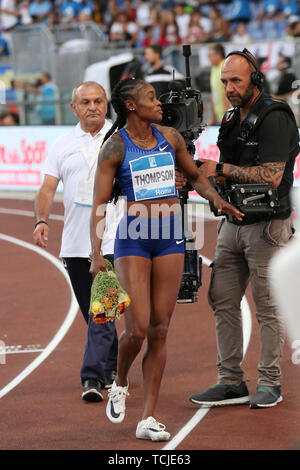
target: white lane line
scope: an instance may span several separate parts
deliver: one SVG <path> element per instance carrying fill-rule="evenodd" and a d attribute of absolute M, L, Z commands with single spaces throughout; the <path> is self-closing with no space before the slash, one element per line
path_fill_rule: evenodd
<path fill-rule="evenodd" d="M 13 215 L 17 215 L 31 217 L 35 217 L 35 215 L 33 211 L 22 210 L 16 209 L 0 208 L 0 213 L 5 214 Z M 50 214 L 49 217 L 49 219 L 58 220 L 63 221 L 64 219 L 63 215 L 54 214 Z"/>
<path fill-rule="evenodd" d="M 180 430 L 161 450 L 173 450 L 185 439 L 207 414 L 210 408 L 201 406 L 193 416 Z M 244 340 L 243 356 L 245 356 L 250 340 L 252 327 L 251 312 L 250 308 L 246 299 L 244 296 L 241 303 L 241 309 L 243 328 L 243 342 Z M 210 265 L 212 261 L 202 255 L 201 255 L 203 263 L 208 266 Z"/>
<path fill-rule="evenodd" d="M 211 408 L 207 408 L 201 407 L 189 421 L 174 437 L 162 450 L 174 450 L 185 438 L 199 423 L 203 419 L 210 409 Z M 244 357 L 247 350 L 251 335 L 252 324 L 251 321 L 251 312 L 249 306 L 245 297 L 244 297 L 242 301 L 241 306 L 243 326 L 244 348 Z M 4 209 L 0 208 L 0 213 L 13 213 L 17 215 L 34 216 L 34 212 L 30 211 L 26 211 L 9 209 Z M 209 266 L 212 261 L 202 255 L 201 256 L 204 264 Z M 58 220 L 63 220 L 63 216 L 57 215 L 53 215 L 49 217 Z M 1 397 L 1 389 L 0 391 L 0 399 Z M 67 278 L 67 279 L 69 283 L 69 279 Z"/>
<path fill-rule="evenodd" d="M 3 346 L 2 348 L 3 350 L 6 354 L 10 353 L 12 354 L 16 352 L 22 351 L 43 349 L 40 344 L 30 344 L 25 346 L 21 345 L 4 345 L 4 341 L 3 344 L 2 342 Z M 6 336 L 8 335 L 3 335 Z"/>
<path fill-rule="evenodd" d="M 9 354 L 18 354 L 31 353 L 35 353 L 44 351 L 44 349 L 28 349 L 24 350 L 20 350 L 10 351 L 6 351 L 2 354 L 8 355 Z"/>
<path fill-rule="evenodd" d="M 67 314 L 61 326 L 53 338 L 46 347 L 25 369 L 3 388 L 0 391 L 0 399 L 4 396 L 19 384 L 45 360 L 50 355 L 67 333 L 73 322 L 77 314 L 78 309 L 78 305 L 72 290 L 68 275 L 67 274 L 65 269 L 60 261 L 55 257 L 41 248 L 14 237 L 0 233 L 0 239 L 20 246 L 26 249 L 33 251 L 49 260 L 61 273 L 67 282 L 70 289 L 71 299 L 71 303 Z"/>

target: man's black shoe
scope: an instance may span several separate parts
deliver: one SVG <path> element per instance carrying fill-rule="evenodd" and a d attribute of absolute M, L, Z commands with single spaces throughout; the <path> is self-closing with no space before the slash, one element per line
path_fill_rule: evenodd
<path fill-rule="evenodd" d="M 88 379 L 83 382 L 82 389 L 82 394 L 81 398 L 86 401 L 91 402 L 99 402 L 103 401 L 103 397 L 101 393 L 101 385 L 99 381 L 95 379 Z"/>
<path fill-rule="evenodd" d="M 281 386 L 270 386 L 258 385 L 255 395 L 250 399 L 250 408 L 266 408 L 275 406 L 283 400 L 281 393 Z"/>
<path fill-rule="evenodd" d="M 108 370 L 110 371 L 106 371 L 106 382 L 104 386 L 105 389 L 109 389 L 111 388 L 117 374 L 117 371 L 115 370 Z"/>
<path fill-rule="evenodd" d="M 249 403 L 249 393 L 245 382 L 241 382 L 239 385 L 231 384 L 217 384 L 211 387 L 204 392 L 200 394 L 191 395 L 189 399 L 193 403 L 209 407 L 232 405 L 244 404 Z"/>

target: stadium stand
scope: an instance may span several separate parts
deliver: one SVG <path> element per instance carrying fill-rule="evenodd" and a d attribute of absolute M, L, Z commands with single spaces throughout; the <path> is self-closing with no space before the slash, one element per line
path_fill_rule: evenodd
<path fill-rule="evenodd" d="M 184 73 L 184 61 L 180 53 L 181 45 L 186 38 L 183 33 L 188 26 L 193 12 L 199 11 L 199 23 L 205 34 L 199 36 L 198 41 L 193 42 L 191 64 L 193 85 L 202 72 L 206 73 L 208 65 L 205 56 L 209 43 L 216 41 L 224 43 L 227 51 L 238 47 L 230 41 L 235 37 L 238 24 L 242 22 L 246 25 L 245 35 L 250 36 L 253 52 L 268 61 L 262 63 L 263 71 L 269 73 L 269 67 L 276 69 L 276 61 L 270 53 L 267 44 L 272 44 L 272 54 L 277 56 L 282 48 L 288 48 L 286 55 L 292 56 L 295 75 L 300 69 L 298 37 L 300 33 L 300 23 L 299 2 L 279 0 L 236 0 L 230 1 L 180 0 L 110 0 L 2 0 L 0 10 L 1 39 L 7 44 L 6 53 L 0 56 L 0 75 L 7 88 L 7 96 L 20 98 L 20 93 L 13 93 L 11 83 L 15 79 L 24 81 L 23 100 L 19 107 L 24 109 L 20 113 L 20 122 L 28 124 L 37 123 L 30 117 L 35 104 L 32 98 L 26 96 L 26 85 L 34 83 L 43 72 L 50 73 L 58 89 L 58 98 L 60 111 L 57 115 L 57 124 L 73 124 L 72 115 L 68 109 L 71 88 L 84 78 L 86 69 L 93 64 L 106 61 L 111 57 L 126 53 L 131 54 L 144 65 L 143 52 L 143 44 L 152 39 L 146 36 L 150 24 L 154 42 L 160 41 L 164 34 L 163 53 L 164 61 Z M 110 41 L 111 26 L 120 16 L 127 33 L 117 40 Z M 6 3 L 15 7 L 15 14 L 8 14 L 4 11 Z M 176 42 L 170 39 L 176 28 L 179 24 Z M 175 23 L 170 22 L 170 14 L 174 17 Z M 209 92 L 204 91 L 204 100 Z M 279 40 L 284 43 L 275 46 Z M 9 105 L 16 107 L 16 102 Z M 273 77 L 270 71 L 271 82 Z"/>

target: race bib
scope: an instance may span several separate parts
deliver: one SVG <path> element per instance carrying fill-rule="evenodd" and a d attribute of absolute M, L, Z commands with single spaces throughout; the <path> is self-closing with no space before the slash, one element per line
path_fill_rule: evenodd
<path fill-rule="evenodd" d="M 170 152 L 165 152 L 167 153 L 155 154 L 146 156 L 130 161 L 130 166 L 134 195 L 136 201 L 160 198 L 170 196 L 176 196 L 175 175 L 174 161 Z"/>

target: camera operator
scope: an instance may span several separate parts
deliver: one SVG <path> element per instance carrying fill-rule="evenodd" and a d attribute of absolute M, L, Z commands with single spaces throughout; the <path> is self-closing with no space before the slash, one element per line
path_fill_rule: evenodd
<path fill-rule="evenodd" d="M 200 169 L 206 176 L 216 178 L 220 175 L 227 184 L 239 183 L 246 186 L 256 184 L 267 185 L 278 193 L 279 206 L 276 211 L 254 212 L 246 213 L 241 223 L 230 217 L 221 220 L 218 229 L 218 238 L 208 297 L 216 318 L 218 383 L 204 392 L 190 396 L 190 401 L 199 405 L 214 406 L 250 403 L 250 408 L 271 407 L 282 401 L 280 380 L 281 376 L 280 362 L 284 343 L 284 333 L 282 321 L 278 314 L 276 305 L 270 294 L 268 270 L 270 259 L 292 237 L 293 231 L 289 198 L 289 193 L 293 183 L 293 170 L 295 159 L 299 151 L 299 140 L 298 131 L 293 114 L 287 104 L 272 99 L 261 92 L 263 77 L 253 56 L 245 49 L 241 51 L 234 51 L 228 54 L 222 68 L 221 77 L 227 96 L 233 107 L 225 113 L 219 132 L 218 143 L 220 151 L 220 163 L 206 160 Z M 250 398 L 241 366 L 243 355 L 243 337 L 240 304 L 250 280 L 256 308 L 256 317 L 260 328 L 261 356 L 258 366 L 258 381 L 255 395 Z"/>

